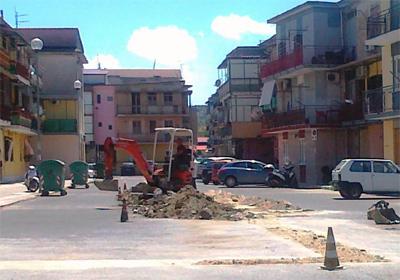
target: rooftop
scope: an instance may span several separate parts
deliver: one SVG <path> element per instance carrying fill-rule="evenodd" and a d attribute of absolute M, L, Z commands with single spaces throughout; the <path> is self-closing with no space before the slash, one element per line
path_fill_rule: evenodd
<path fill-rule="evenodd" d="M 178 69 L 107 69 L 109 75 L 112 76 L 119 76 L 125 78 L 155 78 L 159 77 L 162 78 L 175 78 L 182 79 L 181 71 Z"/>
<path fill-rule="evenodd" d="M 260 58 L 264 56 L 265 56 L 262 49 L 258 46 L 238 46 L 229 53 L 227 54 L 225 59 L 223 61 L 218 67 L 218 69 L 226 67 L 226 63 L 227 59 L 244 59 L 248 58 L 249 59 Z"/>

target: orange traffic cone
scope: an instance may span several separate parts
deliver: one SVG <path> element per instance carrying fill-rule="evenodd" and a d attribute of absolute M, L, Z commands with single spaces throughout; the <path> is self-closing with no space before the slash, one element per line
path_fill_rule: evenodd
<path fill-rule="evenodd" d="M 128 217 L 127 204 L 125 199 L 123 199 L 123 202 L 121 214 L 120 222 L 124 222 L 128 221 Z"/>
<path fill-rule="evenodd" d="M 342 269 L 343 267 L 339 265 L 339 260 L 337 254 L 335 241 L 333 233 L 332 227 L 328 227 L 328 230 L 326 248 L 325 257 L 323 266 L 321 266 L 322 269 L 331 271 L 333 270 Z"/>

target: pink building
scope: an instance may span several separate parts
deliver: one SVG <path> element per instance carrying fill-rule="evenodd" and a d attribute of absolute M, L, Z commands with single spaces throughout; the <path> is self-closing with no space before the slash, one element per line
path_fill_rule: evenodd
<path fill-rule="evenodd" d="M 117 137 L 116 128 L 116 123 L 115 118 L 116 114 L 115 97 L 115 87 L 108 85 L 97 85 L 93 87 L 93 118 L 94 136 L 94 140 L 96 145 L 103 145 L 106 138 L 109 137 Z"/>

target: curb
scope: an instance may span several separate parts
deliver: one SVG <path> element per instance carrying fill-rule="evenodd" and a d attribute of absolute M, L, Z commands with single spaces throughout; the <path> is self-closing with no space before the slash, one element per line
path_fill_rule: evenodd
<path fill-rule="evenodd" d="M 327 190 L 336 191 L 335 187 L 334 187 L 330 185 L 324 185 L 326 186 L 321 186 L 321 189 Z"/>
<path fill-rule="evenodd" d="M 33 196 L 28 196 L 21 199 L 17 199 L 17 200 L 2 204 L 1 203 L 0 201 L 0 208 L 1 208 L 13 205 L 18 203 L 21 202 L 37 198 L 37 196 L 35 195 L 31 195 Z"/>

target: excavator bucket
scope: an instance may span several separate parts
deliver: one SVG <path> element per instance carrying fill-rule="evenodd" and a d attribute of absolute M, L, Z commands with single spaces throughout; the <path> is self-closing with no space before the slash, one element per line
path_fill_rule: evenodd
<path fill-rule="evenodd" d="M 400 224 L 400 218 L 396 213 L 393 208 L 389 208 L 389 203 L 382 200 L 378 202 L 370 207 L 367 214 L 367 218 L 370 220 L 374 220 L 376 224 Z"/>
<path fill-rule="evenodd" d="M 94 181 L 95 186 L 100 190 L 103 191 L 118 191 L 118 180 L 108 179 L 104 179 L 106 180 L 98 181 Z"/>

